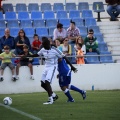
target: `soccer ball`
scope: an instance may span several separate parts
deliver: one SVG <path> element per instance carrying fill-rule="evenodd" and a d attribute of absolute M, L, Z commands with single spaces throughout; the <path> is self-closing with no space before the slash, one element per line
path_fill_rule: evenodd
<path fill-rule="evenodd" d="M 6 97 L 3 99 L 4 105 L 11 105 L 12 103 L 12 99 L 10 97 Z"/>

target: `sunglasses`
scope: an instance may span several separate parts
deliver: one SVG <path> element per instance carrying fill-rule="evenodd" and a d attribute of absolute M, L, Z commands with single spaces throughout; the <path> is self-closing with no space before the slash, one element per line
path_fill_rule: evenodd
<path fill-rule="evenodd" d="M 92 34 L 94 33 L 90 33 L 88 34 Z"/>
<path fill-rule="evenodd" d="M 18 32 L 21 33 L 25 33 L 23 32 Z"/>

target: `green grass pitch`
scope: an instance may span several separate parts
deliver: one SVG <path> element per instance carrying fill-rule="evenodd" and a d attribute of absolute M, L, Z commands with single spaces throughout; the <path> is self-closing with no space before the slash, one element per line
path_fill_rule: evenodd
<path fill-rule="evenodd" d="M 55 92 L 58 94 L 59 98 L 54 104 L 50 105 L 42 105 L 44 104 L 42 103 L 47 101 L 47 93 L 43 92 L 41 93 L 21 94 L 0 95 L 0 103 L 3 103 L 3 98 L 7 96 L 11 97 L 13 100 L 13 104 L 10 106 L 16 109 L 20 110 L 24 112 L 35 116 L 43 120 L 120 120 L 120 90 L 116 90 L 112 91 L 87 91 L 87 99 L 85 100 L 83 100 L 80 94 L 76 92 L 71 92 L 72 95 L 75 100 L 75 102 L 73 103 L 67 103 L 66 101 L 67 99 L 63 92 Z M 0 107 L 0 120 L 31 120 L 31 119 L 27 117 L 7 109 L 1 106 Z"/>

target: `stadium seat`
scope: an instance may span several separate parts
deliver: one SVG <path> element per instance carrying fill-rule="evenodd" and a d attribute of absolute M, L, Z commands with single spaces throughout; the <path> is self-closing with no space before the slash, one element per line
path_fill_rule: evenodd
<path fill-rule="evenodd" d="M 10 28 L 10 35 L 14 37 L 17 37 L 18 35 L 18 31 L 19 33 L 20 28 Z"/>
<path fill-rule="evenodd" d="M 53 11 L 44 11 L 44 19 L 55 19 L 55 16 Z"/>
<path fill-rule="evenodd" d="M 4 20 L 3 15 L 2 11 L 1 13 L 0 11 L 0 20 Z"/>
<path fill-rule="evenodd" d="M 31 20 L 21 20 L 20 25 L 21 29 L 22 28 L 28 27 L 27 28 L 29 27 L 30 29 L 32 26 L 32 24 Z"/>
<path fill-rule="evenodd" d="M 41 3 L 41 10 L 42 12 L 47 11 L 51 11 L 52 9 L 51 4 L 49 3 Z"/>
<path fill-rule="evenodd" d="M 93 15 L 91 10 L 82 10 L 82 17 L 83 19 L 88 18 L 93 18 Z"/>
<path fill-rule="evenodd" d="M 11 60 L 13 65 L 16 66 L 17 64 L 17 62 L 18 58 L 12 58 Z"/>
<path fill-rule="evenodd" d="M 42 12 L 38 11 L 32 11 L 31 14 L 31 20 L 38 20 L 42 19 Z"/>
<path fill-rule="evenodd" d="M 97 39 L 98 43 L 103 42 L 104 42 L 103 35 L 95 35 L 95 36 Z"/>
<path fill-rule="evenodd" d="M 49 36 L 53 37 L 53 32 L 56 27 L 49 27 Z"/>
<path fill-rule="evenodd" d="M 99 51 L 101 52 L 105 51 L 108 51 L 108 48 L 106 43 L 104 42 L 102 42 L 98 44 Z"/>
<path fill-rule="evenodd" d="M 0 20 L 0 28 L 6 28 L 6 25 L 4 20 Z"/>
<path fill-rule="evenodd" d="M 57 17 L 57 19 L 68 18 L 67 13 L 66 11 L 57 11 L 56 19 Z"/>
<path fill-rule="evenodd" d="M 24 30 L 27 37 L 33 37 L 35 33 L 35 32 L 34 28 L 25 28 L 22 30 Z"/>
<path fill-rule="evenodd" d="M 89 10 L 89 6 L 88 2 L 79 2 L 78 7 L 78 9 L 81 13 L 82 11 L 83 10 Z"/>
<path fill-rule="evenodd" d="M 80 30 L 80 35 L 83 36 L 87 36 L 87 27 L 83 26 L 78 27 Z"/>
<path fill-rule="evenodd" d="M 76 3 L 66 3 L 66 7 L 65 5 L 66 8 L 67 13 L 68 12 L 72 10 L 76 10 Z"/>
<path fill-rule="evenodd" d="M 70 25 L 70 19 L 66 19 L 68 18 L 64 19 L 59 19 L 59 23 L 63 24 L 63 27 L 69 27 Z"/>
<path fill-rule="evenodd" d="M 0 26 L 0 39 L 3 35 L 4 37 L 5 28 L 1 28 Z"/>
<path fill-rule="evenodd" d="M 73 19 L 74 18 L 80 18 L 80 11 L 76 10 L 73 10 L 69 11 L 69 18 Z"/>
<path fill-rule="evenodd" d="M 14 12 L 6 12 L 5 15 L 5 20 L 16 20 L 16 13 Z"/>
<path fill-rule="evenodd" d="M 97 34 L 101 34 L 99 27 L 100 26 L 89 26 L 88 29 L 89 32 L 89 29 L 93 29 L 94 31 L 95 36 Z"/>
<path fill-rule="evenodd" d="M 94 12 L 97 12 L 98 14 L 98 16 L 97 21 L 101 21 L 100 16 L 100 12 L 105 12 L 105 11 L 104 7 L 103 2 L 93 2 L 93 8 Z"/>
<path fill-rule="evenodd" d="M 59 11 L 64 10 L 64 6 L 63 3 L 54 3 L 53 8 L 54 13 L 55 12 Z"/>
<path fill-rule="evenodd" d="M 75 22 L 75 23 L 77 27 L 84 26 L 84 23 L 82 18 L 73 18 L 72 21 Z"/>
<path fill-rule="evenodd" d="M 42 18 L 41 20 L 34 20 L 33 23 L 33 27 L 36 28 L 41 27 L 45 27 L 45 22 Z"/>
<path fill-rule="evenodd" d="M 19 25 L 18 20 L 8 20 L 7 23 L 7 27 L 9 28 L 13 28 L 14 27 L 19 28 Z"/>
<path fill-rule="evenodd" d="M 29 16 L 28 12 L 18 12 L 18 20 L 29 20 L 30 19 Z"/>
<path fill-rule="evenodd" d="M 2 7 L 4 11 L 4 12 L 9 11 L 15 11 L 13 9 L 13 5 L 10 3 L 6 3 L 5 5 L 5 2 L 2 6 Z"/>
<path fill-rule="evenodd" d="M 17 3 L 16 6 L 16 12 L 26 12 L 27 11 L 27 7 L 26 4 L 22 3 Z"/>
<path fill-rule="evenodd" d="M 100 64 L 100 62 L 98 58 L 98 56 L 94 56 L 94 55 L 98 55 L 98 54 L 93 52 L 89 52 L 85 55 L 89 55 L 91 56 L 86 56 L 87 63 L 90 64 Z M 92 55 L 93 55 L 93 56 L 92 57 Z"/>
<path fill-rule="evenodd" d="M 97 25 L 95 18 L 86 18 L 85 21 L 85 26 L 89 26 L 87 27 Z"/>
<path fill-rule="evenodd" d="M 29 3 L 28 6 L 28 11 L 30 12 L 35 11 L 39 11 L 39 7 L 38 3 Z"/>
<path fill-rule="evenodd" d="M 39 58 L 33 58 L 32 66 L 33 65 L 40 65 L 39 60 Z"/>
<path fill-rule="evenodd" d="M 57 25 L 57 19 L 50 19 L 46 20 L 46 27 L 56 27 Z"/>
<path fill-rule="evenodd" d="M 46 36 L 47 38 L 48 34 L 48 29 L 44 27 L 45 28 L 36 28 L 36 34 L 38 34 L 38 36 L 43 37 L 41 36 Z"/>

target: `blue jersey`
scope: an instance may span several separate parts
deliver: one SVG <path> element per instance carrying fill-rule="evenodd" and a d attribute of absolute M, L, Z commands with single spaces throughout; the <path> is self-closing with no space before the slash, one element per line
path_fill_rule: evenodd
<path fill-rule="evenodd" d="M 62 59 L 59 63 L 58 61 L 58 69 L 59 75 L 64 76 L 71 76 L 71 71 L 68 65 L 67 64 L 65 59 L 63 57 Z"/>

